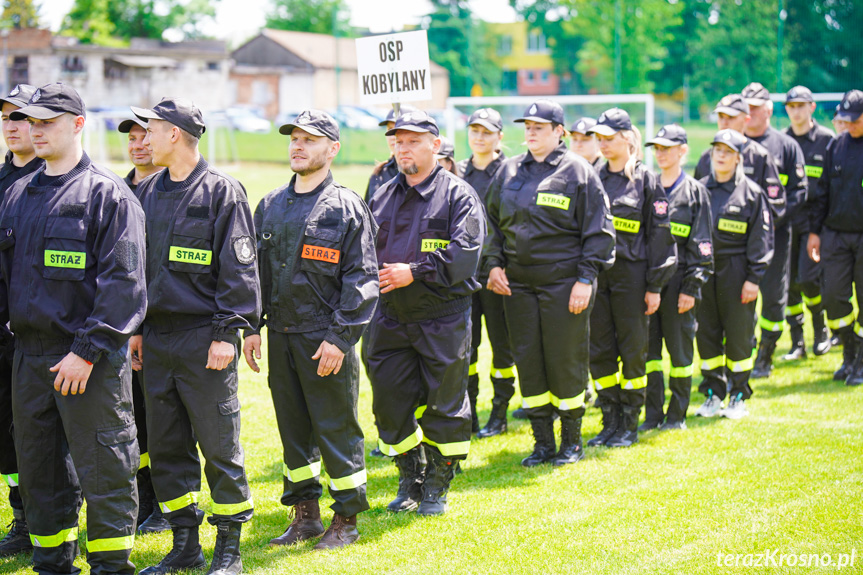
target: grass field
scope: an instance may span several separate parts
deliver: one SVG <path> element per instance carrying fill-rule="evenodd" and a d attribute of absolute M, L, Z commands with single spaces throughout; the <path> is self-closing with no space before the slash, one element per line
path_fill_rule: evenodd
<path fill-rule="evenodd" d="M 720 566 L 717 555 L 774 552 L 781 554 L 849 554 L 856 550 L 855 565 L 841 572 L 863 572 L 863 456 L 863 388 L 852 389 L 830 379 L 841 358 L 840 349 L 825 357 L 794 362 L 778 361 L 772 378 L 754 382 L 755 396 L 749 403 L 750 416 L 740 421 L 690 419 L 687 432 L 643 433 L 639 445 L 626 449 L 588 448 L 583 462 L 557 470 L 547 466 L 526 470 L 518 464 L 533 445 L 528 423 L 512 421 L 507 435 L 472 443 L 471 452 L 449 495 L 450 511 L 443 517 L 392 516 L 383 510 L 396 491 L 397 470 L 391 462 L 368 457 L 370 511 L 359 517 L 360 543 L 336 552 L 312 552 L 312 543 L 288 549 L 267 550 L 266 542 L 287 527 L 287 510 L 281 506 L 281 450 L 265 373 L 259 376 L 243 366 L 240 391 L 243 408 L 243 445 L 257 513 L 243 533 L 243 556 L 246 573 L 393 574 L 461 573 L 706 574 L 743 573 L 752 568 Z M 253 205 L 268 191 L 290 178 L 285 166 L 246 165 L 232 172 L 246 185 Z M 140 568 L 156 563 L 170 548 L 170 533 L 138 538 L 131 560 Z M 480 355 L 481 392 L 479 404 L 481 422 L 488 418 L 491 394 L 486 376 L 490 368 L 490 352 L 485 342 Z M 369 383 L 363 375 L 359 413 L 367 440 L 375 440 Z M 336 179 L 356 189 L 364 189 L 368 166 L 336 168 Z M 27 558 L 0 559 L 0 573 L 27 573 Z M 600 431 L 600 413 L 591 408 L 583 421 L 586 439 Z M 771 573 L 833 572 L 838 569 L 778 566 Z M 214 527 L 202 526 L 203 543 L 208 559 L 213 549 Z M 10 522 L 8 507 L 0 504 L 0 522 Z M 210 506 L 206 487 L 200 496 L 204 510 Z M 702 399 L 694 389 L 692 413 Z M 780 342 L 780 351 L 788 350 L 787 333 Z M 87 570 L 83 557 L 76 564 Z"/>

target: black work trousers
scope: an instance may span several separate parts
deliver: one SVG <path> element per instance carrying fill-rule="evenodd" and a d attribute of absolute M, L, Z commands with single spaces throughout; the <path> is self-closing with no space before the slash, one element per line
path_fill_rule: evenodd
<path fill-rule="evenodd" d="M 11 340 L 5 344 L 0 352 L 0 480 L 6 483 L 9 489 L 9 502 L 12 509 L 18 511 L 23 511 L 23 504 L 18 486 L 19 477 L 16 453 L 13 435 L 12 396 L 12 365 L 14 357 L 14 342 Z"/>
<path fill-rule="evenodd" d="M 855 319 L 854 304 L 853 299 L 857 292 L 856 288 L 863 286 L 863 232 L 840 232 L 824 227 L 821 236 L 821 250 L 823 266 L 823 291 L 827 316 L 827 325 L 834 333 L 841 334 L 853 329 L 859 337 L 863 337 L 863 328 Z"/>
<path fill-rule="evenodd" d="M 493 389 L 493 403 L 507 404 L 514 394 L 515 388 L 514 359 L 504 309 L 504 297 L 487 289 L 484 288 L 473 294 L 471 312 L 472 331 L 470 368 L 471 382 L 477 385 L 479 380 L 477 370 L 478 352 L 482 339 L 482 318 L 485 317 L 486 332 L 492 349 L 492 365 L 490 376 Z M 468 391 L 474 398 L 478 394 L 478 389 Z"/>
<path fill-rule="evenodd" d="M 822 313 L 824 309 L 821 292 L 821 278 L 822 268 L 820 262 L 814 262 L 807 253 L 808 231 L 801 232 L 799 226 L 792 226 L 792 233 L 790 263 L 790 284 L 786 312 L 786 319 L 790 326 L 801 327 L 805 320 L 803 303 L 814 316 Z"/>
<path fill-rule="evenodd" d="M 761 300 L 761 316 L 758 321 L 761 331 L 761 339 L 764 344 L 775 344 L 781 336 L 784 326 L 790 280 L 791 236 L 791 222 L 786 220 L 774 228 L 774 255 L 760 284 Z"/>

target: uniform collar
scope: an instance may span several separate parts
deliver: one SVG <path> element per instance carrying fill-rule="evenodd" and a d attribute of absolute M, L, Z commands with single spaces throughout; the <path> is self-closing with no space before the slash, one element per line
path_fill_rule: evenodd
<path fill-rule="evenodd" d="M 433 169 L 429 176 L 424 180 L 415 186 L 410 186 L 407 182 L 404 174 L 400 172 L 398 176 L 398 184 L 400 188 L 406 191 L 412 188 L 426 201 L 433 192 L 433 184 L 437 178 L 438 174 L 444 169 L 438 164 Z"/>
<path fill-rule="evenodd" d="M 504 153 L 500 150 L 498 157 L 492 160 L 486 167 L 481 170 L 473 165 L 473 155 L 468 159 L 464 174 L 465 177 L 476 171 L 481 171 L 487 173 L 494 172 L 497 168 L 506 158 Z"/>
<path fill-rule="evenodd" d="M 561 141 L 557 147 L 544 159 L 542 163 L 546 163 L 552 166 L 557 166 L 568 151 L 568 149 L 565 144 Z M 534 162 L 538 163 L 530 151 L 528 151 L 524 162 L 529 163 Z"/>
<path fill-rule="evenodd" d="M 302 193 L 297 193 L 295 190 L 295 185 L 297 176 L 295 173 L 291 179 L 288 186 L 288 192 L 297 197 L 310 197 L 316 195 L 330 185 L 334 179 L 331 171 L 328 171 L 328 173 L 324 180 L 314 189 L 310 192 Z"/>

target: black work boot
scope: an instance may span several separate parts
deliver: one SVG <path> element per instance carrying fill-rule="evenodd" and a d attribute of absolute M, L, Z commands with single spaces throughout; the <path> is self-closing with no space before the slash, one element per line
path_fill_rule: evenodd
<path fill-rule="evenodd" d="M 513 411 L 512 415 L 514 419 L 523 420 L 528 420 L 529 418 L 526 411 L 523 407 L 519 407 Z"/>
<path fill-rule="evenodd" d="M 164 532 L 172 529 L 168 520 L 164 516 L 157 502 L 153 511 L 145 521 L 138 526 L 137 533 L 142 535 L 146 534 Z"/>
<path fill-rule="evenodd" d="M 805 359 L 807 355 L 804 337 L 803 325 L 791 325 L 790 329 L 791 343 L 792 341 L 791 347 L 788 353 L 784 355 L 783 359 L 787 361 Z"/>
<path fill-rule="evenodd" d="M 508 403 L 496 400 L 492 402 L 492 407 L 488 422 L 477 434 L 477 438 L 481 439 L 498 435 L 507 432 L 507 413 Z"/>
<path fill-rule="evenodd" d="M 573 419 L 568 417 L 561 417 L 561 442 L 559 451 L 552 461 L 554 466 L 560 466 L 568 464 L 576 463 L 584 457 L 584 454 L 581 437 L 581 430 L 582 418 Z"/>
<path fill-rule="evenodd" d="M 772 371 L 772 357 L 776 347 L 776 342 L 771 340 L 763 335 L 758 349 L 758 353 L 751 373 L 751 377 L 756 378 L 765 378 L 769 377 Z"/>
<path fill-rule="evenodd" d="M 813 352 L 816 356 L 822 356 L 829 352 L 832 346 L 832 339 L 825 323 L 825 315 L 823 311 L 812 314 L 812 319 L 814 335 Z"/>
<path fill-rule="evenodd" d="M 173 538 L 173 545 L 171 551 L 156 565 L 140 571 L 140 575 L 164 575 L 182 570 L 203 568 L 207 565 L 199 543 L 199 527 L 186 527 L 172 526 Z"/>
<path fill-rule="evenodd" d="M 452 480 L 455 474 L 456 459 L 444 456 L 436 449 L 428 448 L 428 468 L 422 491 L 422 499 L 417 509 L 417 513 L 421 515 L 440 515 L 446 513 L 447 494 Z"/>
<path fill-rule="evenodd" d="M 543 417 L 532 417 L 530 420 L 535 442 L 534 448 L 531 454 L 522 460 L 521 465 L 527 467 L 531 467 L 550 462 L 555 456 L 555 442 L 553 424 L 553 419 L 549 416 Z"/>
<path fill-rule="evenodd" d="M 316 550 L 323 550 L 336 549 L 353 543 L 360 539 L 360 535 L 357 529 L 357 519 L 355 515 L 351 517 L 346 517 L 335 513 L 333 519 L 324 535 L 314 548 Z"/>
<path fill-rule="evenodd" d="M 638 442 L 638 419 L 641 408 L 625 405 L 622 408 L 620 424 L 616 432 L 605 444 L 609 448 L 621 447 L 628 447 Z"/>
<path fill-rule="evenodd" d="M 422 490 L 426 472 L 426 460 L 422 444 L 404 453 L 395 456 L 394 460 L 399 470 L 399 484 L 396 498 L 386 508 L 391 512 L 400 512 L 411 511 L 417 508 L 422 497 Z"/>
<path fill-rule="evenodd" d="M 317 499 L 301 501 L 292 507 L 293 520 L 281 536 L 274 538 L 268 543 L 270 547 L 290 545 L 296 543 L 319 536 L 325 532 L 321 521 L 319 503 Z"/>
<path fill-rule="evenodd" d="M 857 350 L 852 366 L 845 381 L 845 385 L 848 386 L 855 387 L 863 384 L 863 343 L 860 338 L 853 336 L 855 341 L 854 343 Z"/>
<path fill-rule="evenodd" d="M 13 519 L 9 526 L 10 528 L 5 537 L 0 542 L 0 557 L 5 557 L 15 555 L 19 553 L 32 551 L 33 547 L 30 538 L 27 522 L 23 510 L 13 509 Z"/>
<path fill-rule="evenodd" d="M 845 381 L 847 377 L 851 374 L 852 369 L 857 353 L 857 343 L 855 335 L 850 330 L 840 335 L 843 351 L 843 363 L 835 373 L 834 371 L 833 379 L 837 381 Z"/>
<path fill-rule="evenodd" d="M 237 575 L 243 573 L 243 568 L 240 553 L 240 540 L 242 523 L 222 520 L 216 521 L 217 533 L 213 558 L 207 575 Z"/>
<path fill-rule="evenodd" d="M 587 442 L 587 446 L 592 447 L 605 445 L 608 440 L 615 434 L 620 424 L 620 406 L 617 404 L 609 404 L 605 402 L 600 402 L 600 407 L 602 411 L 602 429 L 599 434 Z"/>

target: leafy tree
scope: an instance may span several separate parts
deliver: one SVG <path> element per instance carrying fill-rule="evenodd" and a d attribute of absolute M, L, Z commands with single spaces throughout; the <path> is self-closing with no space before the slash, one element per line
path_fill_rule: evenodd
<path fill-rule="evenodd" d="M 349 19 L 349 13 L 344 0 L 273 0 L 272 10 L 266 15 L 266 27 L 277 29 L 326 34 L 352 35 Z"/>
<path fill-rule="evenodd" d="M 4 27 L 21 28 L 35 28 L 39 26 L 38 9 L 32 0 L 5 0 L 3 3 L 3 11 L 0 17 L 0 26 Z"/>

